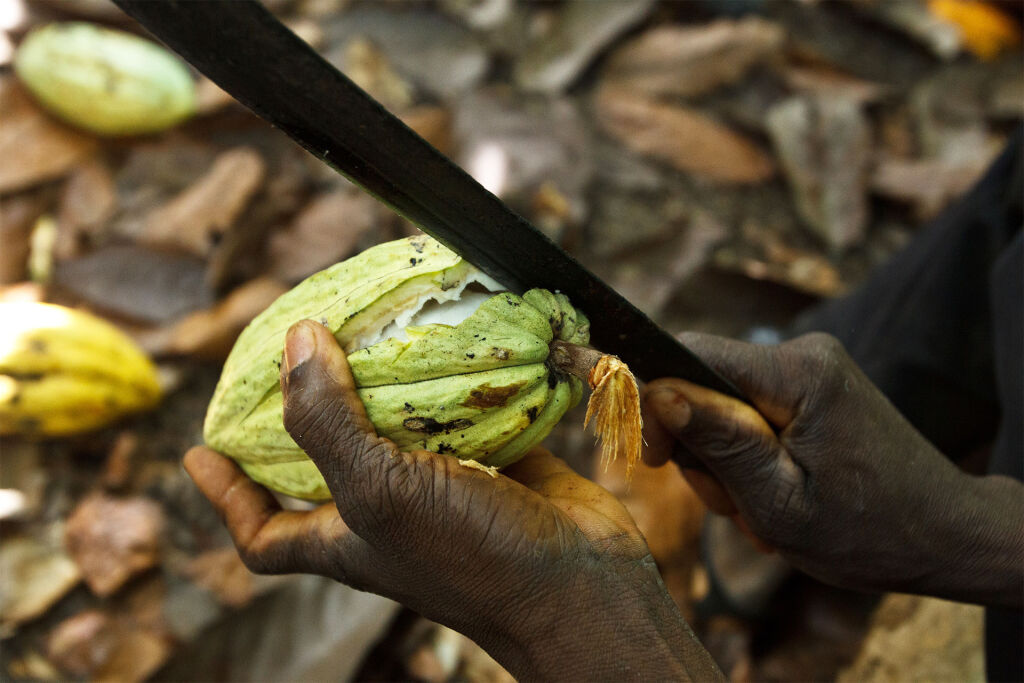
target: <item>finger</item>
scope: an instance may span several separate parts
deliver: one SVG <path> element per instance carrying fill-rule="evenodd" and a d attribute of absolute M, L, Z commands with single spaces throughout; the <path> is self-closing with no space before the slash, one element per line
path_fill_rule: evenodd
<path fill-rule="evenodd" d="M 712 475 L 706 471 L 689 468 L 681 468 L 681 472 L 688 483 L 704 504 L 711 512 L 724 516 L 731 516 L 737 514 L 738 510 L 731 497 L 721 483 Z"/>
<path fill-rule="evenodd" d="M 755 550 L 763 554 L 772 554 L 776 552 L 775 548 L 761 539 L 753 532 L 748 524 L 740 514 L 736 513 L 730 517 L 737 528 L 751 543 Z"/>
<path fill-rule="evenodd" d="M 642 550 L 644 543 L 630 514 L 617 498 L 601 486 L 581 476 L 571 469 L 565 461 L 553 455 L 545 449 L 539 447 L 534 449 L 519 461 L 505 468 L 502 474 L 534 491 L 569 517 L 589 540 L 613 540 L 621 546 L 625 539 L 632 539 L 635 550 Z"/>
<path fill-rule="evenodd" d="M 590 503 L 599 502 L 607 498 L 614 499 L 604 488 L 579 475 L 562 459 L 558 458 L 542 447 L 536 447 L 520 460 L 504 469 L 502 473 L 506 476 L 549 499 L 559 499 Z"/>
<path fill-rule="evenodd" d="M 224 521 L 238 547 L 248 547 L 272 517 L 282 512 L 281 506 L 269 491 L 251 481 L 239 467 L 229 459 L 206 447 L 198 446 L 188 451 L 184 458 L 184 467 L 199 489 L 213 505 Z"/>
<path fill-rule="evenodd" d="M 643 398 L 641 403 L 643 412 L 642 428 L 644 445 L 642 452 L 643 463 L 651 467 L 660 467 L 672 458 L 672 452 L 677 442 L 658 420 L 654 419 L 648 415 Z M 645 391 L 643 396 L 647 396 Z"/>
<path fill-rule="evenodd" d="M 670 460 L 675 462 L 691 487 L 709 510 L 717 514 L 728 516 L 736 513 L 737 509 L 722 484 L 711 474 L 706 465 L 674 438 L 658 419 L 646 415 L 643 424 L 645 436 L 644 463 L 653 467 L 660 467 Z"/>
<path fill-rule="evenodd" d="M 333 577 L 350 584 L 365 584 L 365 577 L 372 575 L 367 569 L 372 563 L 369 546 L 346 527 L 333 506 L 325 505 L 308 512 L 285 511 L 269 491 L 252 480 L 231 460 L 206 447 L 195 447 L 186 454 L 184 460 L 185 469 L 222 518 L 243 561 L 250 570 L 261 574 L 315 573 Z"/>
<path fill-rule="evenodd" d="M 375 548 L 396 547 L 402 543 L 424 544 L 439 520 L 467 514 L 473 504 L 481 505 L 493 494 L 494 480 L 486 473 L 459 466 L 454 459 L 425 451 L 401 452 L 394 443 L 377 435 L 356 390 L 355 383 L 345 355 L 330 331 L 313 321 L 302 321 L 288 331 L 282 366 L 282 387 L 284 402 L 284 424 L 290 435 L 309 456 L 324 477 L 340 513 L 353 530 Z M 472 481 L 487 493 L 476 500 L 459 486 Z"/>
<path fill-rule="evenodd" d="M 376 437 L 376 432 L 366 413 L 364 406 L 356 393 L 356 384 L 346 357 L 332 334 L 323 326 L 311 320 L 303 320 L 292 326 L 287 333 L 281 368 L 281 384 L 286 412 L 292 412 L 293 422 L 299 409 L 321 398 L 335 400 L 345 416 L 347 432 L 357 433 L 359 437 Z M 312 444 L 319 441 L 312 436 L 306 438 L 306 434 L 298 434 Z M 310 424 L 310 431 L 315 431 L 316 424 Z M 289 399 L 294 404 L 289 411 Z"/>
<path fill-rule="evenodd" d="M 728 516 L 736 513 L 737 509 L 722 484 L 711 474 L 706 465 L 673 437 L 660 421 L 651 416 L 646 416 L 643 425 L 645 436 L 644 463 L 656 468 L 671 460 L 679 466 L 680 471 L 708 509 L 717 514 Z"/>
<path fill-rule="evenodd" d="M 776 514 L 775 506 L 783 499 L 779 492 L 801 490 L 804 474 L 780 444 L 772 428 L 756 410 L 739 401 L 683 380 L 663 379 L 653 383 L 646 402 L 652 414 L 685 447 L 704 462 L 738 507 L 749 520 Z"/>
<path fill-rule="evenodd" d="M 297 323 L 288 331 L 281 368 L 281 383 L 284 407 L 284 425 L 292 437 L 317 466 L 338 503 L 351 498 L 355 478 L 363 479 L 370 460 L 375 468 L 397 455 L 397 448 L 389 441 L 379 438 L 356 391 L 355 382 L 345 355 L 331 333 L 321 325 L 309 320 Z"/>
<path fill-rule="evenodd" d="M 691 332 L 686 332 L 679 337 L 683 344 L 720 374 L 731 381 L 764 417 L 778 429 L 783 429 L 794 419 L 804 396 L 803 383 L 793 381 L 794 374 L 800 371 L 795 365 L 795 358 L 786 344 L 775 346 L 751 344 L 713 335 Z M 656 382 L 650 385 L 653 390 Z"/>

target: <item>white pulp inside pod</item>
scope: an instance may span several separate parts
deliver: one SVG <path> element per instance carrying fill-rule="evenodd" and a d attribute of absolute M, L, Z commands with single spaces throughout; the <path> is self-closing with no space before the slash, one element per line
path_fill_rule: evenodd
<path fill-rule="evenodd" d="M 409 341 L 405 328 L 432 324 L 457 325 L 474 313 L 482 303 L 496 294 L 508 290 L 484 273 L 477 273 L 469 277 L 461 286 L 445 291 L 436 291 L 425 293 L 396 315 L 391 322 L 376 333 L 359 337 L 355 346 L 359 349 L 366 348 L 386 339 L 394 338 L 400 341 Z"/>

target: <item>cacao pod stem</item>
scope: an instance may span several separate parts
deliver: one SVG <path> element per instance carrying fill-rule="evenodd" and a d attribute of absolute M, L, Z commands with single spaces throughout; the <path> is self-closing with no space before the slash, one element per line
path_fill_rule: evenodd
<path fill-rule="evenodd" d="M 642 421 L 637 383 L 627 365 L 615 356 L 604 354 L 594 349 L 558 340 L 552 343 L 550 358 L 556 368 L 586 381 L 592 390 L 588 403 L 584 426 L 588 426 L 593 418 L 597 436 L 601 443 L 601 461 L 605 468 L 621 453 L 627 458 L 626 481 L 630 481 L 635 465 L 642 457 Z"/>

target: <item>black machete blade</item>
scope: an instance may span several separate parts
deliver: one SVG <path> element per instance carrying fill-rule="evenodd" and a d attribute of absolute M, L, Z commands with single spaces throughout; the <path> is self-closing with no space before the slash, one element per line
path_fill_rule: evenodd
<path fill-rule="evenodd" d="M 680 377 L 741 399 L 736 389 L 650 319 L 381 106 L 254 1 L 114 0 L 125 12 L 249 109 L 289 135 L 301 146 L 503 284 L 521 293 L 532 286 L 561 291 L 591 318 L 591 339 L 595 347 L 621 357 L 642 380 L 668 376 Z"/>

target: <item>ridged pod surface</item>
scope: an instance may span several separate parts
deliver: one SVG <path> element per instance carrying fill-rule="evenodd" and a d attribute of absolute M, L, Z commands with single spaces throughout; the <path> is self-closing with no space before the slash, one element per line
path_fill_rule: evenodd
<path fill-rule="evenodd" d="M 152 133 L 171 127 L 188 117 L 196 110 L 195 84 L 186 66 L 177 58 L 159 45 L 126 32 L 105 28 L 82 22 L 49 24 L 30 33 L 19 46 L 15 58 L 15 69 L 21 81 L 48 110 L 72 124 L 99 134 L 112 136 Z"/>
<path fill-rule="evenodd" d="M 99 428 L 126 414 L 153 407 L 161 397 L 155 368 L 146 355 L 124 334 L 114 326 L 88 313 L 56 305 L 41 303 L 0 303 L 0 434 L 22 434 L 44 436 L 61 436 Z"/>
<path fill-rule="evenodd" d="M 321 501 L 331 497 L 319 471 L 284 430 L 279 371 L 286 332 L 293 323 L 309 318 L 323 323 L 346 349 L 359 394 L 377 431 L 406 449 L 422 448 L 499 468 L 516 460 L 541 441 L 582 395 L 582 382 L 551 367 L 548 347 L 555 339 L 583 345 L 589 341 L 589 322 L 563 295 L 533 289 L 522 296 L 505 292 L 493 295 L 457 326 L 435 324 L 404 328 L 409 341 L 388 338 L 360 349 L 394 321 L 419 308 L 425 300 L 456 300 L 470 282 L 487 282 L 488 278 L 454 253 L 428 237 L 420 236 L 379 245 L 308 278 L 276 301 L 243 331 L 227 360 L 207 415 L 203 436 L 209 446 L 235 459 L 252 479 L 290 496 Z"/>

